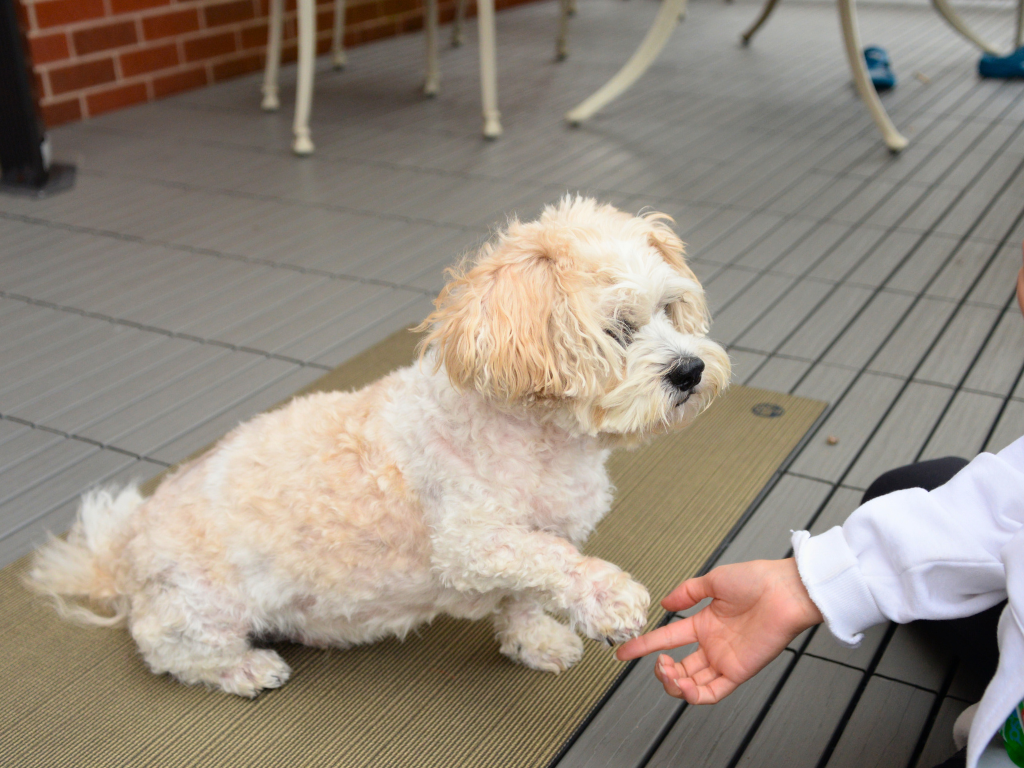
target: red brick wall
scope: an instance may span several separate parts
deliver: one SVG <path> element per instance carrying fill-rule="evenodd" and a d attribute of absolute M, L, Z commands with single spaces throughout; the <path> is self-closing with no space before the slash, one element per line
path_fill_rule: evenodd
<path fill-rule="evenodd" d="M 22 0 L 22 18 L 32 62 L 41 112 L 47 125 L 51 127 L 262 69 L 267 37 L 267 0 Z M 345 43 L 348 47 L 423 28 L 422 0 L 347 0 Z M 321 54 L 329 50 L 333 20 L 333 0 L 318 0 L 318 48 Z M 295 0 L 286 0 L 283 55 L 285 62 L 296 58 Z M 454 12 L 455 0 L 440 0 L 442 21 L 450 20 Z M 531 0 L 497 0 L 498 8 Z"/>

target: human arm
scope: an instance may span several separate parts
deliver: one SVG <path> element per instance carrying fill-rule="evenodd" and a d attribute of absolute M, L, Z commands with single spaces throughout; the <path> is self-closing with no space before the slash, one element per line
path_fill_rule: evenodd
<path fill-rule="evenodd" d="M 1024 438 L 996 454 L 980 454 L 948 483 L 934 490 L 909 489 L 881 496 L 857 508 L 844 523 L 812 538 L 807 531 L 794 533 L 793 546 L 801 578 L 837 640 L 855 646 L 863 629 L 886 620 L 904 623 L 919 619 L 949 619 L 975 614 L 1005 599 L 1006 574 L 1000 551 L 1024 525 Z"/>

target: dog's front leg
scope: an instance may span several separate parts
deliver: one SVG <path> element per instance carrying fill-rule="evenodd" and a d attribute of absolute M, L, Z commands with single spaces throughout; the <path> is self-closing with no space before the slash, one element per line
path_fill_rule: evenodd
<path fill-rule="evenodd" d="M 650 599 L 647 590 L 615 565 L 597 558 L 583 556 L 571 543 L 554 534 L 515 527 L 480 526 L 479 521 L 449 521 L 434 533 L 432 565 L 445 584 L 460 591 L 489 592 L 499 590 L 536 595 L 550 608 L 567 613 L 572 626 L 592 638 L 612 643 L 623 642 L 642 631 Z"/>

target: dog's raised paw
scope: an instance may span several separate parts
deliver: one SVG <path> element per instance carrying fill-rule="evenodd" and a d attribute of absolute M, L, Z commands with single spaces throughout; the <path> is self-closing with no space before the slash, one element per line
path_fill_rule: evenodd
<path fill-rule="evenodd" d="M 645 623 L 650 600 L 647 589 L 613 564 L 590 557 L 580 572 L 575 598 L 570 608 L 573 623 L 588 637 L 611 645 L 621 643 L 640 634 Z"/>

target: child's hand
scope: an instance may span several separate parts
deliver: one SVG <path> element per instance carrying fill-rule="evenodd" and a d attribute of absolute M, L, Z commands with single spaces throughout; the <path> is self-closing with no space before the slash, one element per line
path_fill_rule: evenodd
<path fill-rule="evenodd" d="M 718 702 L 763 668 L 784 650 L 791 640 L 807 628 L 823 621 L 823 617 L 810 598 L 798 574 L 794 558 L 774 561 L 756 561 L 718 567 L 704 576 L 683 582 L 661 602 L 668 611 L 682 611 L 709 597 L 713 601 L 694 616 L 677 621 L 627 642 L 617 650 L 619 660 L 633 659 L 658 650 L 664 650 L 696 642 L 700 647 L 678 663 L 663 653 L 654 672 L 669 694 L 693 704 L 709 704 Z"/>

